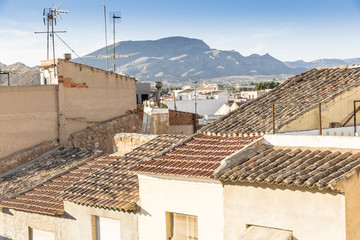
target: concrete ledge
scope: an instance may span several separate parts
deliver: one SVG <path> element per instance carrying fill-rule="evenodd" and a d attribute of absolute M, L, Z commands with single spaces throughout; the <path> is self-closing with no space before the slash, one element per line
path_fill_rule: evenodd
<path fill-rule="evenodd" d="M 268 145 L 278 146 L 285 147 L 291 146 L 292 147 L 301 147 L 324 148 L 334 148 L 355 149 L 360 149 L 360 137 L 344 136 L 331 136 L 309 135 L 288 135 L 278 134 L 272 135 L 274 134 L 264 135 L 264 143 Z"/>

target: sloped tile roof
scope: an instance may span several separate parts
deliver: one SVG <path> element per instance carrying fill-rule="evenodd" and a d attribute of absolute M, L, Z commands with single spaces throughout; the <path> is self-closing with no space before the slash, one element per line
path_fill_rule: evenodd
<path fill-rule="evenodd" d="M 146 159 L 150 159 L 154 157 L 159 153 L 179 142 L 185 138 L 185 136 L 173 135 L 161 135 L 138 147 L 121 157 L 117 156 L 108 156 L 107 159 L 113 160 L 105 166 L 98 169 L 87 177 L 76 183 L 64 190 L 62 194 L 58 196 L 64 200 L 88 206 L 98 207 L 115 210 L 128 211 L 132 211 L 136 210 L 136 203 L 139 199 L 138 187 L 138 179 L 136 174 L 128 171 L 128 170 L 142 160 Z"/>
<path fill-rule="evenodd" d="M 99 154 L 99 152 L 95 152 L 90 150 L 73 148 L 67 149 L 62 148 L 50 155 L 36 161 L 10 174 L 8 174 L 0 178 L 0 201 L 4 199 L 9 198 L 30 190 L 35 187 L 40 185 L 45 182 L 67 171 L 80 164 L 80 161 L 95 156 Z"/>
<path fill-rule="evenodd" d="M 261 145 L 255 149 L 256 153 L 243 158 L 235 164 L 214 174 L 214 178 L 219 180 L 237 182 L 260 183 L 278 185 L 303 187 L 306 188 L 315 188 L 320 190 L 327 189 L 334 190 L 334 186 L 340 181 L 348 177 L 356 170 L 360 170 L 360 152 L 354 153 L 343 149 L 339 150 L 331 150 L 304 148 L 274 147 L 269 145 Z"/>
<path fill-rule="evenodd" d="M 348 66 L 339 66 L 341 67 L 321 68 L 313 69 L 289 78 L 273 90 L 258 98 L 241 105 L 238 109 L 213 122 L 200 129 L 201 133 L 209 135 L 228 136 L 236 136 L 259 135 L 269 132 L 272 128 L 272 103 L 275 103 L 275 121 L 279 129 L 283 126 L 292 121 L 313 108 L 317 107 L 316 103 L 322 102 L 323 103 L 328 101 L 338 94 L 344 91 L 360 84 L 360 67 Z"/>
<path fill-rule="evenodd" d="M 61 149 L 46 157 L 38 160 L 12 173 L 2 177 L 0 184 L 1 199 L 0 206 L 19 210 L 54 215 L 63 214 L 63 204 L 54 197 L 56 193 L 67 187 L 69 181 L 75 181 L 92 169 L 90 166 L 78 167 L 87 163 L 100 154 L 99 152 L 94 152 L 90 150 L 72 148 L 70 149 Z"/>
<path fill-rule="evenodd" d="M 3 200 L 0 204 L 0 207 L 4 207 L 9 208 L 42 214 L 55 215 L 60 215 L 64 214 L 64 209 L 63 200 L 56 198 L 57 195 L 62 191 L 67 188 L 72 184 L 87 176 L 98 168 L 105 165 L 110 162 L 113 161 L 103 157 L 100 158 L 90 159 L 74 169 L 67 173 L 61 175 L 52 179 L 37 187 L 36 187 L 29 191 L 19 195 L 17 197 Z"/>
<path fill-rule="evenodd" d="M 178 146 L 171 151 L 168 152 L 149 161 L 142 161 L 130 170 L 144 175 L 145 174 L 151 174 L 173 176 L 209 178 L 213 175 L 215 169 L 219 167 L 222 160 L 233 153 L 241 149 L 258 138 L 259 137 L 227 137 L 227 138 L 215 136 L 208 136 L 199 134 L 194 136 L 189 140 Z"/>

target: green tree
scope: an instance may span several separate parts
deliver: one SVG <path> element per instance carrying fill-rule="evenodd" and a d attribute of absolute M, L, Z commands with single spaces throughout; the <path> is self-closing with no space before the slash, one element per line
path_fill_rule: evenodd
<path fill-rule="evenodd" d="M 279 82 L 275 82 L 274 81 L 270 82 L 263 82 L 256 84 L 254 88 L 253 87 L 253 91 L 256 91 L 268 89 L 272 89 L 279 85 Z"/>

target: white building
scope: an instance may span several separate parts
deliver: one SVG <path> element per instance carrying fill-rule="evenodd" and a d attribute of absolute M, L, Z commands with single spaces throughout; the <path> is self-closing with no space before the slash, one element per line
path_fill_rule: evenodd
<path fill-rule="evenodd" d="M 164 100 L 164 104 L 166 104 L 169 109 L 175 110 L 181 111 L 195 113 L 195 112 L 200 115 L 213 115 L 223 104 L 227 104 L 229 96 L 227 91 L 221 91 L 217 90 L 217 86 L 213 86 L 210 90 L 210 86 L 206 88 L 202 86 L 198 89 L 188 88 L 181 90 L 176 90 L 173 92 L 175 100 L 175 108 L 174 105 L 174 99 L 168 99 Z"/>

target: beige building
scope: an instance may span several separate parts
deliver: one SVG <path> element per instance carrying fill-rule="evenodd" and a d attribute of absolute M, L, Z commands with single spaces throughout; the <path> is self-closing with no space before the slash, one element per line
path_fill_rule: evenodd
<path fill-rule="evenodd" d="M 0 176 L 0 187 L 3 193 L 0 200 L 0 236 L 6 239 L 28 239 L 43 235 L 47 239 L 96 239 L 109 237 L 120 239 L 252 239 L 255 235 L 267 240 L 310 239 L 359 239 L 359 189 L 358 174 L 360 163 L 360 141 L 357 137 L 333 136 L 297 136 L 281 134 L 269 135 L 274 123 L 276 132 L 317 129 L 321 126 L 347 126 L 353 118 L 352 106 L 355 100 L 360 98 L 358 83 L 360 67 L 336 67 L 334 68 L 314 69 L 290 78 L 269 93 L 245 104 L 229 114 L 201 129 L 199 133 L 188 137 L 169 135 L 123 138 L 117 140 L 119 152 L 112 156 L 99 157 L 98 153 L 88 150 L 68 149 L 50 153 Z M 275 103 L 275 122 L 272 122 L 272 103 Z M 64 77 L 63 84 L 73 84 Z M 113 236 L 106 236 L 106 232 L 113 232 Z M 80 139 L 86 139 L 88 135 L 84 134 Z"/>
<path fill-rule="evenodd" d="M 226 160 L 221 168 L 214 174 L 214 178 L 224 183 L 224 239 L 247 239 L 242 237 L 250 226 L 261 227 L 254 230 L 250 236 L 254 236 L 264 228 L 271 230 L 276 229 L 291 233 L 293 239 L 359 239 L 359 218 L 356 213 L 360 199 L 357 195 L 359 182 L 357 175 L 360 152 L 360 139 L 352 137 L 265 135 L 261 141 L 245 150 Z"/>
<path fill-rule="evenodd" d="M 0 175 L 5 181 L 0 182 L 0 187 L 2 194 L 0 200 L 0 239 L 36 240 L 41 239 L 110 239 L 114 240 L 121 239 L 138 239 L 138 214 L 141 210 L 137 207 L 138 197 L 138 187 L 136 175 L 127 169 L 140 161 L 148 158 L 180 141 L 186 137 L 171 135 L 158 136 L 154 135 L 119 134 L 115 138 L 115 143 L 120 151 L 111 156 L 100 156 L 101 152 L 74 148 L 57 150 L 23 165 L 19 168 Z"/>
<path fill-rule="evenodd" d="M 139 239 L 223 239 L 224 230 L 223 211 L 223 187 L 220 181 L 213 180 L 211 177 L 215 169 L 220 166 L 221 161 L 256 139 L 256 137 L 224 139 L 220 137 L 214 137 L 202 135 L 195 135 L 179 143 L 175 148 L 169 149 L 163 154 L 150 160 L 141 162 L 131 170 L 137 172 L 139 177 L 139 191 L 140 199 L 139 204 L 143 212 L 139 216 Z"/>
<path fill-rule="evenodd" d="M 43 61 L 40 66 L 43 75 L 48 76 L 48 81 L 54 85 L 26 86 L 12 86 L 0 88 L 0 158 L 7 156 L 19 151 L 47 141 L 58 141 L 65 146 L 70 134 L 83 130 L 100 122 L 114 118 L 125 114 L 127 110 L 136 109 L 136 94 L 135 79 L 130 77 L 121 75 L 62 59 L 55 59 L 56 66 L 54 75 L 54 60 Z"/>
<path fill-rule="evenodd" d="M 240 239 L 275 239 L 279 240 L 298 239 L 358 239 L 360 219 L 356 210 L 360 201 L 358 194 L 358 168 L 360 164 L 360 140 L 356 137 L 269 135 L 259 138 L 250 138 L 238 137 L 234 138 L 210 137 L 203 135 L 196 135 L 159 156 L 147 161 L 140 162 L 131 170 L 138 173 L 139 181 L 140 206 L 143 212 L 138 218 L 140 239 L 221 239 L 231 240 Z"/>

